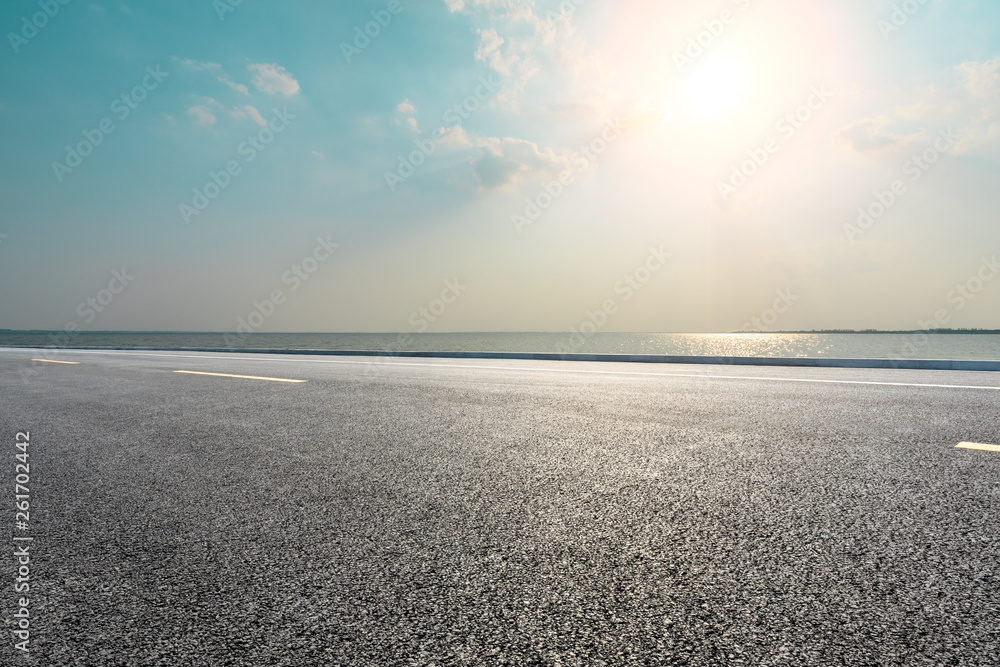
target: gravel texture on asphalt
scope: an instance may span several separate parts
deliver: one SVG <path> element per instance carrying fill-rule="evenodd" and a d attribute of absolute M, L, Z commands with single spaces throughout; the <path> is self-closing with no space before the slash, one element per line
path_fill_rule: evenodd
<path fill-rule="evenodd" d="M 21 659 L 10 638 L 0 649 L 0 664 L 75 665 L 999 665 L 1000 656 L 1000 454 L 953 448 L 960 440 L 1000 444 L 999 374 L 928 371 L 703 367 L 555 362 L 422 360 L 418 363 L 214 354 L 0 351 L 0 468 L 12 529 L 15 432 L 31 431 L 31 658 Z M 9 629 L 15 603 L 13 542 L 0 560 L 3 618 Z M 177 373 L 175 369 L 303 380 L 302 385 Z M 78 365 L 30 363 L 32 356 L 82 362 Z"/>

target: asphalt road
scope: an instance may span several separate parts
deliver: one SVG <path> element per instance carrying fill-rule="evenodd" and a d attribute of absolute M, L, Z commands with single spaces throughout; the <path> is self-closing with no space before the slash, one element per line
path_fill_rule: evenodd
<path fill-rule="evenodd" d="M 11 526 L 0 564 L 2 613 L 9 629 L 15 608 L 13 536 L 31 534 L 30 659 L 17 655 L 13 637 L 0 646 L 0 664 L 77 665 L 895 665 L 1000 665 L 1000 453 L 955 449 L 960 441 L 1000 444 L 1000 374 L 499 361 L 407 360 L 378 365 L 367 359 L 176 353 L 60 352 L 0 349 L 0 477 Z M 15 432 L 30 431 L 30 529 L 14 530 Z M 303 380 L 299 383 L 188 374 L 177 370 Z M 30 362 L 31 357 L 79 364 Z"/>

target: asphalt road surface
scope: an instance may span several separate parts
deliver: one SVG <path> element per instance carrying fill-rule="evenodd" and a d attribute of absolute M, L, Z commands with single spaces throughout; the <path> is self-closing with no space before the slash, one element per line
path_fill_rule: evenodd
<path fill-rule="evenodd" d="M 126 353 L 0 349 L 0 480 L 10 528 L 0 558 L 2 617 L 9 630 L 18 628 L 16 537 L 30 536 L 30 654 L 22 656 L 12 631 L 0 648 L 0 664 L 75 665 L 1000 665 L 1000 453 L 955 448 L 961 442 L 1000 444 L 1000 374 L 426 359 L 379 364 L 364 358 L 285 357 L 169 352 Z M 30 432 L 30 522 L 24 531 L 14 525 L 16 432 Z"/>

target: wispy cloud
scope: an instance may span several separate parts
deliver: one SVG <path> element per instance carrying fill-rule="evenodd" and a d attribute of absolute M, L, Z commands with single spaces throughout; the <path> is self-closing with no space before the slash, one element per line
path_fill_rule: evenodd
<path fill-rule="evenodd" d="M 907 142 L 907 138 L 896 134 L 888 129 L 892 122 L 892 118 L 886 114 L 875 117 L 858 120 L 843 127 L 834 134 L 834 140 L 839 144 L 859 152 L 875 151 L 897 146 Z"/>
<path fill-rule="evenodd" d="M 510 75 L 512 66 L 519 60 L 518 56 L 510 54 L 505 58 L 501 50 L 505 41 L 495 29 L 491 28 L 484 30 L 477 30 L 480 40 L 475 56 L 476 60 L 484 62 L 501 75 Z"/>
<path fill-rule="evenodd" d="M 221 64 L 207 61 L 200 61 L 186 58 L 180 60 L 181 65 L 191 70 L 198 71 L 213 71 L 221 69 Z"/>
<path fill-rule="evenodd" d="M 206 105 L 195 105 L 187 109 L 187 114 L 192 123 L 204 127 L 209 127 L 217 122 L 217 118 L 213 112 Z"/>
<path fill-rule="evenodd" d="M 956 69 L 963 76 L 965 88 L 969 95 L 975 99 L 988 99 L 995 100 L 1000 94 L 1000 57 L 983 62 L 966 62 L 959 65 Z"/>
<path fill-rule="evenodd" d="M 251 120 L 261 127 L 267 126 L 267 122 L 259 112 L 253 105 L 234 106 L 230 113 L 235 118 L 247 118 Z"/>
<path fill-rule="evenodd" d="M 579 95 L 581 91 L 604 85 L 597 58 L 578 35 L 573 18 L 576 7 L 572 2 L 563 3 L 556 12 L 549 12 L 543 17 L 538 14 L 533 0 L 444 0 L 450 11 L 467 13 L 475 26 L 478 42 L 472 56 L 504 78 L 504 89 L 496 98 L 497 103 L 509 109 L 516 109 L 522 94 L 531 80 L 540 74 L 546 76 L 546 86 L 553 95 L 568 96 Z M 570 5 L 573 9 L 567 10 L 564 5 Z"/>
<path fill-rule="evenodd" d="M 248 64 L 247 68 L 252 74 L 252 83 L 260 91 L 269 94 L 281 94 L 287 96 L 291 96 L 299 92 L 300 86 L 297 80 L 281 66 L 273 63 Z"/>
<path fill-rule="evenodd" d="M 221 76 L 216 79 L 220 82 L 228 86 L 234 90 L 245 96 L 251 96 L 248 88 L 245 84 L 236 83 L 222 76 Z"/>
<path fill-rule="evenodd" d="M 556 153 L 553 149 L 541 149 L 534 142 L 513 138 L 482 138 L 473 140 L 476 150 L 476 154 L 472 161 L 475 178 L 482 188 L 491 189 L 515 185 L 521 180 L 527 178 L 553 178 L 570 166 L 569 159 Z"/>
<path fill-rule="evenodd" d="M 839 129 L 834 135 L 835 141 L 842 146 L 863 153 L 894 148 L 907 148 L 932 140 L 938 129 L 944 126 L 954 127 L 962 137 L 953 152 L 957 154 L 986 147 L 1000 140 L 1000 57 L 991 60 L 965 62 L 953 68 L 953 85 L 933 85 L 903 91 L 893 96 L 900 102 L 882 114 L 857 120 Z M 872 90 L 867 96 L 875 98 L 881 93 Z"/>
<path fill-rule="evenodd" d="M 401 126 L 405 123 L 409 127 L 415 132 L 419 132 L 419 125 L 417 120 L 414 116 L 417 110 L 414 104 L 408 99 L 405 99 L 395 107 L 398 114 L 404 114 L 405 118 L 395 118 L 393 122 L 397 126 Z"/>

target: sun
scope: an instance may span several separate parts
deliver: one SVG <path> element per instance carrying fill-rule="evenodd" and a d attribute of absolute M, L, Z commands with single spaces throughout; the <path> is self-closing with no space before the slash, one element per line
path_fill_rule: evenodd
<path fill-rule="evenodd" d="M 682 97 L 690 112 L 698 116 L 709 119 L 719 119 L 730 114 L 739 108 L 749 93 L 751 82 L 751 75 L 745 61 L 736 54 L 728 51 L 720 51 L 706 55 L 693 66 L 682 81 Z"/>

